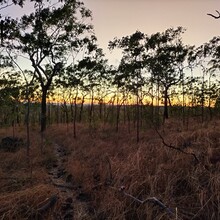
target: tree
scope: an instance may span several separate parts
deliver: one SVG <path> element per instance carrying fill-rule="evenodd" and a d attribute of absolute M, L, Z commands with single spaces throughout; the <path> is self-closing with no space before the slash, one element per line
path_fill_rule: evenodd
<path fill-rule="evenodd" d="M 165 31 L 165 32 L 153 34 L 151 36 L 147 37 L 146 46 L 147 51 L 146 54 L 145 64 L 151 73 L 151 81 L 159 86 L 163 88 L 164 108 L 164 119 L 168 119 L 168 109 L 169 91 L 172 86 L 176 85 L 181 82 L 183 76 L 184 62 L 186 59 L 188 51 L 188 47 L 183 44 L 181 38 L 181 34 L 185 31 L 181 26 L 176 29 L 170 28 Z"/>
<path fill-rule="evenodd" d="M 2 9 L 1 7 L 0 10 L 5 8 L 8 7 L 12 6 L 13 5 L 17 5 L 21 7 L 23 7 L 24 3 L 25 5 L 26 0 L 10 0 L 12 1 L 8 0 L 0 0 L 0 5 L 2 5 Z M 43 1 L 46 2 L 50 1 L 48 0 L 30 0 L 30 2 L 43 3 Z M 63 0 L 59 0 L 61 1 Z"/>
<path fill-rule="evenodd" d="M 89 117 L 89 121 L 90 127 L 92 124 L 94 108 L 95 94 L 98 94 L 102 87 L 104 87 L 108 78 L 108 74 L 107 69 L 108 68 L 107 61 L 103 53 L 102 49 L 98 48 L 97 44 L 94 41 L 93 45 L 89 46 L 87 55 L 80 61 L 77 68 L 79 72 L 79 74 L 81 81 L 81 89 L 90 93 L 90 97 L 91 101 L 88 117 Z"/>
<path fill-rule="evenodd" d="M 214 100 L 216 100 L 218 95 L 218 83 L 215 81 L 218 81 L 216 71 L 220 69 L 220 37 L 215 37 L 208 42 L 196 48 L 190 52 L 188 60 L 191 66 L 198 67 L 200 67 L 202 71 L 201 82 L 198 87 L 196 91 L 201 91 L 196 93 L 200 95 L 200 101 L 202 108 L 202 120 L 203 118 L 204 110 L 204 106 L 206 103 L 209 109 L 210 117 L 211 119 L 212 117 L 212 110 L 211 106 L 213 105 Z"/>
<path fill-rule="evenodd" d="M 137 129 L 137 141 L 139 141 L 139 92 L 141 88 L 146 84 L 146 80 L 143 74 L 144 65 L 143 64 L 143 59 L 145 51 L 144 45 L 145 43 L 145 34 L 140 32 L 141 31 L 136 31 L 135 33 L 129 36 L 124 37 L 120 39 L 115 38 L 114 40 L 109 42 L 109 49 L 114 49 L 115 47 L 119 48 L 123 50 L 123 54 L 118 70 L 116 74 L 114 83 L 118 89 L 124 90 L 124 89 L 136 95 L 136 103 L 137 109 L 136 113 Z M 118 114 L 119 116 L 119 111 Z M 117 122 L 118 124 L 118 119 Z"/>
<path fill-rule="evenodd" d="M 0 106 L 1 118 L 0 118 L 2 125 L 6 125 L 10 123 L 13 127 L 13 129 L 16 122 L 16 118 L 18 122 L 18 109 L 19 101 L 21 93 L 22 86 L 21 83 L 19 83 L 21 79 L 21 75 L 17 74 L 19 73 L 13 73 L 9 74 L 9 72 L 5 72 L 1 74 L 0 79 Z M 13 137 L 14 135 L 14 128 L 13 130 Z"/>
<path fill-rule="evenodd" d="M 84 23 L 86 19 L 91 17 L 91 12 L 84 7 L 83 3 L 73 0 L 65 0 L 52 7 L 52 3 L 45 4 L 41 1 L 36 2 L 34 11 L 28 15 L 23 15 L 19 21 L 12 18 L 5 18 L 3 22 L 4 24 L 4 43 L 2 46 L 14 54 L 25 56 L 30 62 L 34 70 L 33 72 L 34 76 L 38 81 L 41 87 L 41 132 L 45 131 L 46 127 L 46 101 L 47 95 L 53 83 L 55 78 L 59 77 L 63 72 L 69 60 L 70 53 L 77 55 L 84 45 L 83 39 L 92 29 L 92 25 Z"/>

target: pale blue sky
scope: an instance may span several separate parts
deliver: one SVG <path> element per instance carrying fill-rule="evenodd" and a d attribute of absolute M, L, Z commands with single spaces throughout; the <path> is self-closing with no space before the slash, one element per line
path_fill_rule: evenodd
<path fill-rule="evenodd" d="M 210 40 L 211 38 L 220 34 L 220 19 L 216 20 L 206 14 L 211 13 L 216 14 L 215 10 L 220 10 L 220 0 L 84 0 L 85 5 L 93 11 L 93 22 L 100 47 L 101 46 L 112 64 L 116 63 L 120 58 L 120 53 L 117 52 L 110 54 L 107 48 L 108 42 L 115 37 L 120 37 L 132 34 L 137 30 L 141 31 L 147 34 L 152 34 L 159 31 L 163 31 L 171 27 L 183 26 L 187 29 L 183 37 L 184 43 L 198 46 Z"/>

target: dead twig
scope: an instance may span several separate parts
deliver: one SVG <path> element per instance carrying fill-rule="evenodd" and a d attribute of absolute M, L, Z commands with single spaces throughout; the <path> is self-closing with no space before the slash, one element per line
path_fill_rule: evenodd
<path fill-rule="evenodd" d="M 131 198 L 135 201 L 141 204 L 145 204 L 149 202 L 150 203 L 154 203 L 152 204 L 156 205 L 163 210 L 165 210 L 169 215 L 174 216 L 175 216 L 175 213 L 170 209 L 172 208 L 167 207 L 165 204 L 155 197 L 150 197 L 144 200 L 141 200 L 135 197 L 130 194 L 125 192 L 125 187 L 123 186 L 121 186 L 119 190 L 120 191 L 126 196 Z"/>
<path fill-rule="evenodd" d="M 212 15 L 214 14 L 208 13 L 207 15 L 212 17 L 216 19 L 219 19 L 220 17 L 220 13 L 217 9 L 216 11 L 218 15 L 219 16 Z"/>
<path fill-rule="evenodd" d="M 154 128 L 156 132 L 162 141 L 163 145 L 167 147 L 178 151 L 186 155 L 190 155 L 194 157 L 196 164 L 199 164 L 200 162 L 197 156 L 195 155 L 197 154 L 187 152 L 178 147 L 174 146 L 170 144 L 167 144 L 164 139 L 162 135 L 160 133 L 154 125 Z"/>

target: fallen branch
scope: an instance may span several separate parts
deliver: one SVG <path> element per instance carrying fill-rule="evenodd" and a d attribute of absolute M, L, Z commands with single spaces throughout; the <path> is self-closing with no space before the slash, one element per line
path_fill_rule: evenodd
<path fill-rule="evenodd" d="M 155 126 L 154 127 L 154 128 L 156 132 L 162 141 L 163 145 L 167 147 L 178 151 L 184 154 L 193 156 L 196 162 L 196 164 L 200 163 L 199 159 L 197 158 L 196 154 L 187 152 L 178 147 L 174 146 L 170 144 L 167 144 L 164 139 Z"/>
<path fill-rule="evenodd" d="M 216 11 L 218 15 L 219 16 L 216 16 L 212 14 L 208 13 L 207 15 L 212 17 L 216 19 L 219 19 L 220 17 L 220 13 L 217 9 Z"/>
<path fill-rule="evenodd" d="M 155 204 L 153 205 L 157 205 L 160 208 L 166 211 L 169 215 L 174 216 L 176 215 L 174 214 L 176 213 L 172 212 L 172 210 L 159 200 L 155 197 L 150 197 L 144 200 L 141 200 L 133 196 L 132 195 L 125 192 L 125 187 L 123 186 L 121 186 L 119 190 L 126 196 L 131 198 L 135 201 L 141 204 L 144 204 L 149 202 Z"/>

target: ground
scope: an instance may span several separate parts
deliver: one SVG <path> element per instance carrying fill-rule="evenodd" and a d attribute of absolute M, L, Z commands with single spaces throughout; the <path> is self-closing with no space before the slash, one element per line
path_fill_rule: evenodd
<path fill-rule="evenodd" d="M 98 219 L 206 219 L 219 219 L 220 201 L 219 202 L 220 183 L 219 165 L 220 157 L 220 121 L 213 121 L 201 124 L 200 122 L 192 120 L 187 127 L 182 125 L 179 120 L 169 120 L 157 130 L 152 126 L 141 129 L 139 143 L 136 142 L 136 134 L 135 127 L 120 126 L 118 133 L 113 126 L 105 125 L 90 126 L 85 124 L 77 124 L 76 139 L 73 138 L 73 129 L 71 124 L 53 125 L 49 126 L 44 136 L 43 143 L 37 128 L 31 127 L 31 147 L 29 160 L 27 157 L 25 146 L 20 148 L 17 152 L 8 152 L 0 151 L 0 213 L 1 219 L 28 219 L 41 215 L 45 219 Z M 25 128 L 16 126 L 15 136 L 25 140 Z M 0 130 L 0 138 L 12 135 L 12 128 L 5 128 Z M 143 201 L 153 196 L 164 205 L 163 209 L 156 203 L 151 201 L 141 204 L 139 200 Z M 48 209 L 41 213 L 36 213 L 45 205 L 50 204 Z M 172 149 L 167 146 L 173 146 L 181 150 Z M 54 204 L 49 202 L 56 197 Z M 192 154 L 196 155 L 197 161 Z"/>

